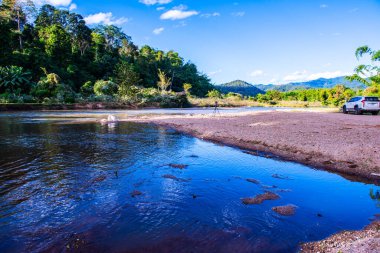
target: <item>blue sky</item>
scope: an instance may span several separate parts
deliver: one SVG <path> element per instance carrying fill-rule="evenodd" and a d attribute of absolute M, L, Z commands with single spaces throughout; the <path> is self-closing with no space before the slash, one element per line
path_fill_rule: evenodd
<path fill-rule="evenodd" d="M 358 46 L 367 45 L 375 49 L 380 49 L 380 0 L 258 0 L 129 0 L 44 0 L 62 8 L 70 8 L 74 11 L 83 15 L 91 25 L 102 23 L 119 25 L 140 46 L 147 44 L 159 49 L 176 51 L 187 60 L 195 63 L 201 71 L 209 75 L 213 82 L 217 84 L 237 79 L 241 79 L 253 83 L 285 83 L 315 79 L 321 77 L 333 77 L 351 73 L 358 63 L 353 53 Z"/>

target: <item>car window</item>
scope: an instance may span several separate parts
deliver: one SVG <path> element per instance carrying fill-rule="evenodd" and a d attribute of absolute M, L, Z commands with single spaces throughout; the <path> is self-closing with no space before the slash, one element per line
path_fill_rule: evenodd
<path fill-rule="evenodd" d="M 365 100 L 368 101 L 379 101 L 379 98 L 377 97 L 365 97 Z"/>
<path fill-rule="evenodd" d="M 357 101 L 358 98 L 356 97 L 352 98 L 348 101 L 350 102 L 354 102 Z"/>

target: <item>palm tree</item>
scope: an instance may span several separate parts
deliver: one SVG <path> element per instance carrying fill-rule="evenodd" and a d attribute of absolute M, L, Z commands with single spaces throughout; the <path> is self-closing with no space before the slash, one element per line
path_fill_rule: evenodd
<path fill-rule="evenodd" d="M 373 50 L 367 46 L 362 46 L 358 48 L 357 47 L 355 54 L 357 59 L 359 60 L 365 55 L 369 55 L 371 60 L 371 64 L 362 64 L 356 67 L 354 71 L 356 72 L 352 75 L 346 77 L 346 79 L 352 82 L 353 81 L 358 81 L 368 86 L 380 85 L 380 67 L 375 64 L 380 61 L 380 50 Z"/>

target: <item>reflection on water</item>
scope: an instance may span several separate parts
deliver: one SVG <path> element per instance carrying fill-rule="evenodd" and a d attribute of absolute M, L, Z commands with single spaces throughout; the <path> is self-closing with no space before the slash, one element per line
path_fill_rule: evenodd
<path fill-rule="evenodd" d="M 0 252 L 66 251 L 77 250 L 84 252 L 102 251 L 107 252 L 281 252 L 296 251 L 299 242 L 321 239 L 342 229 L 358 229 L 369 223 L 368 219 L 379 211 L 376 201 L 372 200 L 380 190 L 376 186 L 350 182 L 336 175 L 311 169 L 301 165 L 254 156 L 232 148 L 220 146 L 180 134 L 174 131 L 149 125 L 129 123 L 109 124 L 56 124 L 52 122 L 32 122 L 3 116 L 0 120 Z M 254 196 L 269 190 L 281 195 L 279 200 L 267 201 L 260 205 L 242 205 L 241 198 Z M 298 206 L 295 216 L 285 217 L 272 212 L 271 207 L 292 204 Z M 173 164 L 189 166 L 173 166 Z"/>

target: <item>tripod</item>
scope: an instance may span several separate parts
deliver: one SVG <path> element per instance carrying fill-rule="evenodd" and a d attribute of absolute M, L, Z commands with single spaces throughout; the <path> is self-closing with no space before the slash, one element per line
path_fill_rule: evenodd
<path fill-rule="evenodd" d="M 221 115 L 219 110 L 218 107 L 219 106 L 217 101 L 215 101 L 214 109 L 213 114 L 213 116 L 219 115 L 220 116 Z"/>

